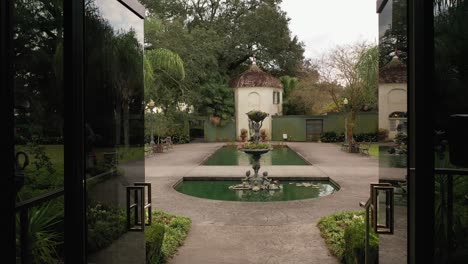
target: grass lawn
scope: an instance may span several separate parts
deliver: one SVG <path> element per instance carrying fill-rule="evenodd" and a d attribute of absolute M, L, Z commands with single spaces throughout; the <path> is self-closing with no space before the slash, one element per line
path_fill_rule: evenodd
<path fill-rule="evenodd" d="M 373 143 L 370 145 L 369 154 L 370 156 L 374 157 L 379 158 L 379 144 L 377 143 Z"/>
<path fill-rule="evenodd" d="M 369 154 L 370 156 L 374 157 L 379 158 L 379 143 L 375 142 L 377 143 L 373 143 L 370 145 Z M 341 142 L 337 143 L 334 143 L 338 146 L 341 147 Z"/>

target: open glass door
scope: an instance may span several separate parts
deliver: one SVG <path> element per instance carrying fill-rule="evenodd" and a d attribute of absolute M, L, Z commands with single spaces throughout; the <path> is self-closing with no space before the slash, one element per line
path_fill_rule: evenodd
<path fill-rule="evenodd" d="M 63 1 L 37 0 L 16 0 L 11 3 L 12 33 L 10 40 L 3 39 L 11 42 L 11 70 L 9 78 L 13 78 L 13 84 L 0 88 L 11 91 L 13 98 L 1 98 L 13 101 L 13 128 L 8 122 L 3 129 L 14 131 L 14 142 L 7 140 L 6 144 L 14 144 L 14 153 L 7 153 L 15 156 L 14 186 L 4 186 L 4 188 L 15 190 L 16 198 L 15 214 L 16 218 L 16 263 L 64 263 L 64 145 L 63 141 L 64 111 L 63 59 L 64 33 Z M 10 102 L 1 102 L 5 105 L 10 105 Z"/>
<path fill-rule="evenodd" d="M 97 0 L 90 0 L 85 2 L 85 75 L 84 87 L 85 101 L 86 203 L 87 231 L 87 245 L 88 263 L 145 263 L 145 244 L 144 229 L 147 216 L 145 208 L 140 207 L 150 200 L 146 197 L 151 189 L 144 185 L 144 120 L 143 97 L 144 93 L 143 80 L 143 17 L 132 3 L 137 1 Z"/>
<path fill-rule="evenodd" d="M 408 92 L 407 63 L 408 40 L 407 33 L 407 0 L 390 0 L 388 1 L 379 1 L 378 5 L 379 21 L 379 47 L 380 51 L 379 72 L 379 130 L 388 132 L 387 141 L 379 146 L 379 183 L 388 184 L 393 187 L 393 201 L 388 201 L 389 197 L 382 195 L 378 195 L 379 198 L 375 200 L 375 208 L 378 214 L 377 225 L 382 225 L 388 218 L 390 223 L 385 223 L 393 227 L 392 232 L 384 232 L 380 234 L 379 255 L 379 263 L 407 263 L 407 213 L 408 209 L 407 202 L 408 191 L 407 184 L 407 168 L 408 164 L 407 145 L 407 97 Z M 386 206 L 390 204 L 394 206 L 391 211 L 386 210 Z M 380 193 L 377 186 L 376 194 Z"/>
<path fill-rule="evenodd" d="M 468 76 L 468 1 L 447 1 L 435 0 L 433 7 L 434 45 L 434 81 L 433 92 L 436 105 L 433 109 L 434 139 L 434 241 L 434 263 L 466 263 L 468 259 L 468 144 L 466 138 L 468 134 Z"/>
<path fill-rule="evenodd" d="M 16 253 L 10 254 L 16 258 L 16 263 L 63 263 L 67 259 L 78 263 L 87 259 L 88 263 L 146 263 L 144 230 L 150 211 L 150 188 L 144 181 L 143 42 L 143 24 L 144 8 L 136 1 L 100 0 L 84 0 L 84 15 L 79 1 L 72 5 L 65 1 L 49 0 L 11 0 L 1 4 L 2 47 L 10 57 L 11 64 L 2 64 L 2 83 L 8 84 L 2 92 L 2 114 L 9 113 L 5 121 L 11 139 L 6 142 L 1 154 L 14 163 L 6 166 L 15 170 L 6 187 L 12 192 L 7 192 L 11 197 L 15 196 L 15 202 L 16 234 L 8 234 L 7 243 L 12 246 L 15 240 Z M 70 60 L 69 53 L 78 61 L 85 59 L 84 74 L 80 74 L 81 67 Z M 65 206 L 75 203 L 79 204 L 85 190 L 85 208 Z M 76 221 L 67 215 L 86 219 L 85 229 L 80 226 L 82 220 Z M 70 127 L 84 127 L 83 132 L 70 133 Z M 69 144 L 76 138 L 85 140 L 85 144 Z M 84 18 L 85 32 L 81 31 L 81 14 Z M 85 46 L 71 44 L 74 37 Z M 82 254 L 80 244 L 86 244 L 86 254 Z M 84 92 L 84 106 L 74 101 L 82 102 L 80 96 Z M 84 90 L 81 85 L 76 85 L 71 81 L 84 82 Z M 84 115 L 84 120 L 72 118 Z M 80 155 L 84 147 L 86 158 Z M 80 223 L 71 228 L 68 223 Z M 10 225 L 14 225 L 13 214 Z"/>
<path fill-rule="evenodd" d="M 429 263 L 466 263 L 468 256 L 468 145 L 465 138 L 468 133 L 468 105 L 465 100 L 468 96 L 468 16 L 468 2 L 439 0 L 429 1 L 410 1 L 391 0 L 379 1 L 380 25 L 380 45 L 383 52 L 387 47 L 388 36 L 392 36 L 390 43 L 402 62 L 406 56 L 411 57 L 412 64 L 409 68 L 411 86 L 407 93 L 400 92 L 401 96 L 408 93 L 409 125 L 409 159 L 394 160 L 393 164 L 385 161 L 390 153 L 380 153 L 380 181 L 403 174 L 405 179 L 396 178 L 394 227 L 395 231 L 393 236 L 380 236 L 380 263 L 418 263 L 429 258 Z M 402 108 L 394 111 L 387 117 L 381 116 L 380 123 L 388 122 L 390 133 L 394 128 L 398 134 L 405 131 L 406 110 Z M 385 82 L 392 81 L 390 89 L 401 89 L 396 84 L 397 63 L 392 59 L 390 67 L 384 66 L 379 93 L 383 91 L 382 86 L 382 77 Z M 392 149 L 393 154 L 403 153 L 406 146 L 406 137 L 400 136 L 395 142 L 400 148 Z M 411 28 L 409 53 L 403 52 L 407 46 L 406 21 L 409 21 Z M 382 97 L 378 99 L 390 105 L 392 101 L 391 96 Z M 413 16 L 406 19 L 407 12 Z M 406 209 L 409 204 L 410 212 Z M 386 76 L 393 76 L 394 80 Z M 387 103 L 381 99 L 388 99 Z M 403 125 L 398 128 L 403 120 Z"/>

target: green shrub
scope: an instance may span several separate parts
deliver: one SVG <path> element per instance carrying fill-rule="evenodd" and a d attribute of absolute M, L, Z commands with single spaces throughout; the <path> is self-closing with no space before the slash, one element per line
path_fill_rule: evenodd
<path fill-rule="evenodd" d="M 161 262 L 164 263 L 175 254 L 177 250 L 183 243 L 190 229 L 191 225 L 191 219 L 185 217 L 172 215 L 161 211 L 154 211 L 152 217 L 153 223 L 162 224 L 165 228 L 165 232 L 163 242 L 161 249 Z"/>
<path fill-rule="evenodd" d="M 360 240 L 364 249 L 364 240 L 363 240 L 355 234 L 362 234 L 358 232 L 364 231 L 363 232 L 361 237 L 365 237 L 365 211 L 358 211 L 354 212 L 342 212 L 320 218 L 320 219 L 317 225 L 320 231 L 321 235 L 324 239 L 331 254 L 335 256 L 343 262 L 346 263 L 364 263 L 362 262 L 345 262 L 350 259 L 354 259 L 356 254 L 359 253 L 359 242 Z M 375 234 L 371 232 L 371 248 L 373 248 L 373 252 L 379 252 L 374 249 L 378 247 L 378 238 Z M 358 228 L 363 229 L 359 231 L 354 231 Z M 349 227 L 353 227 L 350 230 Z M 358 227 L 354 226 L 358 225 Z"/>
<path fill-rule="evenodd" d="M 90 206 L 87 211 L 88 231 L 88 250 L 91 252 L 95 252 L 107 247 L 127 231 L 126 226 L 126 215 L 124 210 L 120 208 L 106 205 L 96 204 L 97 205 Z"/>
<path fill-rule="evenodd" d="M 146 243 L 146 264 L 157 264 L 161 263 L 161 251 L 163 243 L 165 233 L 165 229 L 164 225 L 160 224 L 153 224 L 145 229 Z"/>
<path fill-rule="evenodd" d="M 353 136 L 356 142 L 378 142 L 379 138 L 379 133 L 361 133 L 359 134 L 354 134 Z"/>
<path fill-rule="evenodd" d="M 342 142 L 346 139 L 344 133 L 339 134 L 339 136 L 336 132 L 332 131 L 328 131 L 330 132 L 323 132 L 320 137 L 321 141 L 325 143 L 338 142 Z M 357 134 L 354 134 L 353 136 L 356 142 L 378 142 L 379 138 L 379 134 L 377 133 L 361 133 Z"/>
<path fill-rule="evenodd" d="M 349 264 L 358 264 L 365 263 L 365 240 L 366 228 L 365 223 L 361 222 L 357 222 L 345 228 L 344 235 L 344 241 L 345 245 L 343 257 L 344 263 Z M 378 257 L 379 239 L 377 235 L 371 230 L 369 240 L 369 263 L 378 263 Z"/>
<path fill-rule="evenodd" d="M 339 136 L 336 132 L 332 131 L 329 131 L 331 132 L 323 132 L 320 137 L 321 141 L 322 142 L 327 143 L 336 142 L 340 142 L 344 141 L 345 136 L 344 133 L 341 133 Z"/>

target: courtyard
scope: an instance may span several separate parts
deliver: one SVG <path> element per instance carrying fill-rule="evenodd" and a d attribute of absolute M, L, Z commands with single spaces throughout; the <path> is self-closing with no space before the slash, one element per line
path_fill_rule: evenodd
<path fill-rule="evenodd" d="M 200 177 L 239 177 L 239 181 L 249 166 L 206 166 L 200 165 L 225 143 L 197 143 L 176 145 L 171 150 L 148 157 L 145 162 L 146 181 L 152 184 L 152 203 L 154 208 L 173 214 L 186 216 L 192 219 L 192 227 L 184 244 L 169 263 L 339 263 L 338 259 L 330 254 L 317 226 L 319 218 L 339 212 L 363 210 L 359 206 L 359 201 L 366 201 L 369 197 L 369 184 L 379 182 L 379 163 L 377 158 L 358 154 L 352 154 L 342 151 L 337 144 L 288 142 L 288 146 L 309 162 L 313 166 L 262 166 L 261 171 L 268 171 L 270 177 L 308 177 L 316 179 L 330 179 L 340 186 L 340 190 L 328 196 L 312 199 L 282 202 L 232 202 L 203 199 L 189 196 L 178 192 L 172 187 L 183 178 Z M 407 258 L 403 253 L 406 246 L 406 221 L 405 210 L 397 206 L 395 218 L 395 235 L 391 236 L 380 235 L 380 245 L 388 244 L 391 249 L 380 254 L 387 254 L 381 263 L 396 263 Z"/>

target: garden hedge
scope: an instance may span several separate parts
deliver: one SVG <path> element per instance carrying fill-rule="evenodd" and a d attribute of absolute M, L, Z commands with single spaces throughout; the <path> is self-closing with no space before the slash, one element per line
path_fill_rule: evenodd
<path fill-rule="evenodd" d="M 146 228 L 145 232 L 146 240 L 146 264 L 157 264 L 161 263 L 161 254 L 164 237 L 165 229 L 164 225 L 160 224 L 154 224 Z"/>
<path fill-rule="evenodd" d="M 364 223 L 360 222 L 356 222 L 345 228 L 344 237 L 344 245 L 343 262 L 347 264 L 358 264 L 365 263 L 365 239 L 366 227 Z M 371 229 L 369 241 L 369 263 L 374 264 L 378 264 L 379 239 L 377 235 Z"/>

